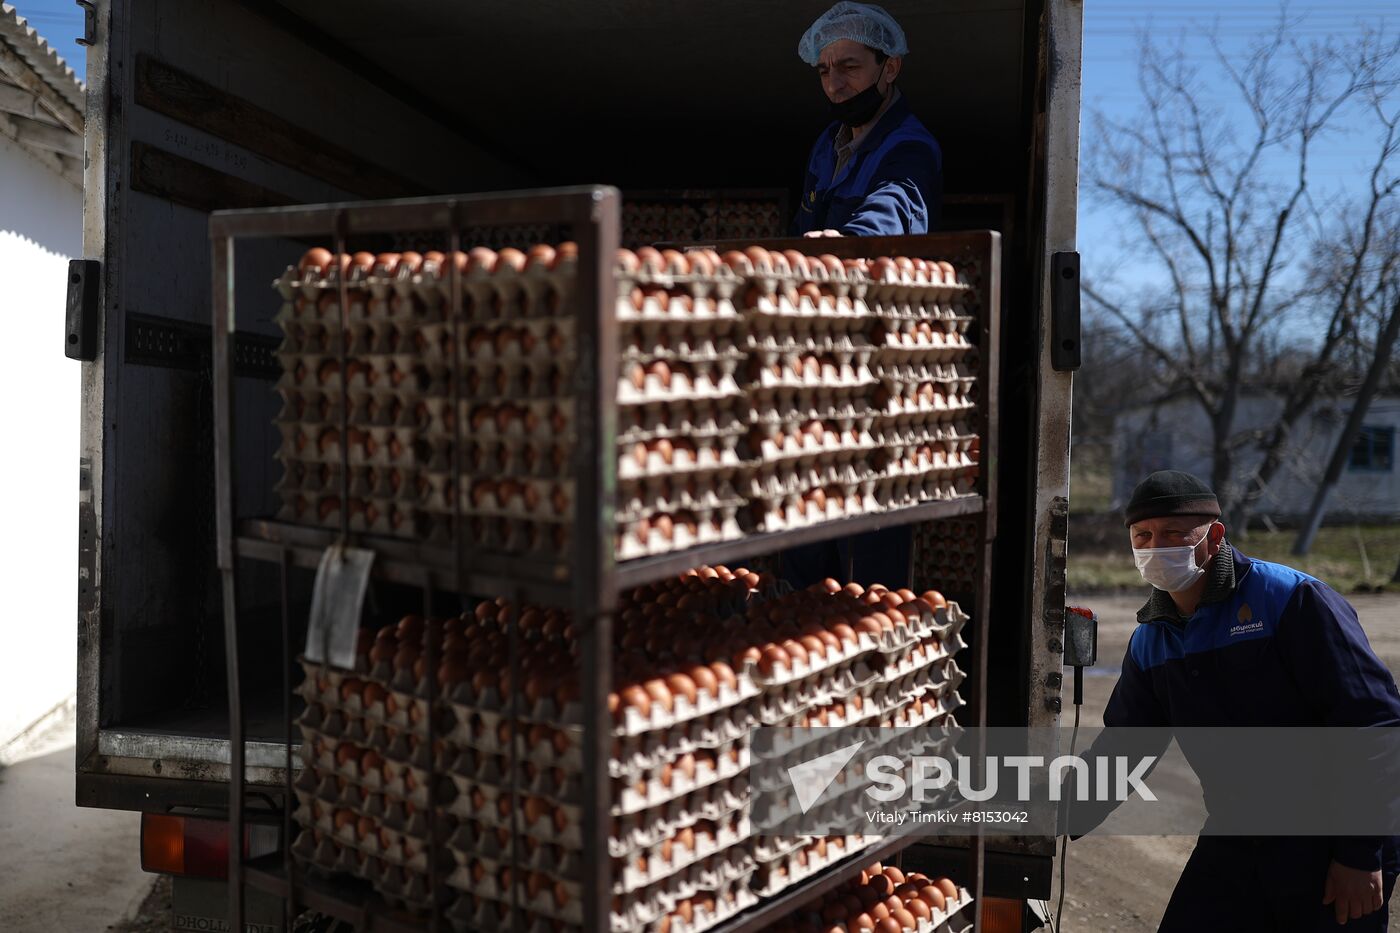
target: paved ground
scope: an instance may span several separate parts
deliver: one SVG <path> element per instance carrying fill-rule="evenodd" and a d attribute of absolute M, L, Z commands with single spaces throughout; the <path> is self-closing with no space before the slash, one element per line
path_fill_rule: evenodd
<path fill-rule="evenodd" d="M 74 804 L 74 752 L 71 720 L 27 750 L 29 756 L 0 770 L 0 929 L 8 933 L 104 933 L 135 913 L 155 878 L 142 872 L 139 865 L 139 818 L 135 813 L 77 808 Z"/>
<path fill-rule="evenodd" d="M 1180 872 L 1194 845 L 1194 837 L 1090 837 L 1070 844 L 1067 871 L 1065 921 L 1059 933 L 1151 933 L 1155 930 Z M 1072 599 L 1072 603 L 1093 608 L 1099 616 L 1099 667 L 1086 678 L 1081 724 L 1102 726 L 1102 711 L 1116 679 L 1116 671 L 1136 623 L 1135 613 L 1145 599 L 1137 595 Z M 1375 651 L 1392 671 L 1400 672 L 1400 595 L 1349 595 Z M 1400 911 L 1392 909 L 1390 933 L 1400 933 Z"/>

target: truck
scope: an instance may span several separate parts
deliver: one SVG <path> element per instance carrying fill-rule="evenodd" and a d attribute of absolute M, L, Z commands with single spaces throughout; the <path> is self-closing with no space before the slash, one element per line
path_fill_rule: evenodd
<path fill-rule="evenodd" d="M 226 929 L 226 830 L 231 756 L 220 580 L 216 557 L 209 216 L 215 210 L 602 183 L 618 187 L 627 203 L 693 207 L 690 217 L 721 218 L 728 204 L 764 202 L 768 226 L 740 233 L 783 234 L 809 144 L 826 121 L 819 84 L 794 53 L 795 40 L 824 6 L 609 4 L 340 4 L 333 10 L 306 0 L 101 0 L 85 5 L 88 54 L 83 257 L 71 267 L 66 352 L 82 364 L 76 783 L 77 805 L 141 812 L 148 867 L 173 874 L 176 929 Z M 890 4 L 912 47 L 898 84 L 945 153 L 941 231 L 989 229 L 1001 234 L 1003 319 L 997 433 L 998 520 L 990 567 L 985 706 L 967 711 L 977 724 L 1054 727 L 1062 714 L 1071 378 L 1079 356 L 1076 218 L 1082 4 L 1075 0 L 1016 0 L 992 7 L 974 0 Z M 283 636 L 270 616 L 244 634 L 245 781 L 276 810 L 290 764 L 279 665 L 247 660 L 279 657 Z M 1000 902 L 1022 923 L 1025 902 L 1050 896 L 1054 839 L 1010 836 L 989 839 L 979 875 L 985 911 Z M 279 334 L 272 319 L 243 318 L 234 337 L 234 397 L 267 421 Z M 239 502 L 272 513 L 272 450 L 252 430 L 239 450 Z M 284 929 L 278 899 L 248 891 L 246 930 Z M 249 855 L 282 845 L 275 827 L 253 825 L 242 841 Z M 929 866 L 961 865 L 958 846 L 918 846 Z M 177 840 L 182 858 L 161 863 L 156 850 Z M 276 588 L 274 575 L 245 584 Z M 636 219 L 636 239 L 654 239 Z"/>

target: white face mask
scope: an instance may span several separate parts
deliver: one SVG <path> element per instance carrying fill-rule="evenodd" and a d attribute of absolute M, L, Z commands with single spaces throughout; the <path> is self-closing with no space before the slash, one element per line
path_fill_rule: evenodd
<path fill-rule="evenodd" d="M 1196 546 L 1155 548 L 1133 548 L 1135 565 L 1146 582 L 1169 593 L 1183 591 L 1199 580 L 1205 573 L 1204 569 L 1197 565 L 1195 554 Z"/>

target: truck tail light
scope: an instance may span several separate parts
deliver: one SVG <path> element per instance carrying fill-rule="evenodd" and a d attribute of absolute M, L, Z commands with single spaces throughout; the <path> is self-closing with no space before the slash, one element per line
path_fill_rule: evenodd
<path fill-rule="evenodd" d="M 979 926 L 980 933 L 1022 933 L 1024 926 L 1025 903 L 1021 900 L 988 897 L 983 899 L 981 909 L 981 922 Z"/>
<path fill-rule="evenodd" d="M 223 820 L 186 816 L 143 813 L 141 825 L 141 855 L 142 869 L 147 872 L 222 879 L 227 877 L 229 846 L 229 824 Z M 249 824 L 244 826 L 243 853 L 246 859 L 277 852 L 279 837 L 278 827 L 258 824 Z"/>

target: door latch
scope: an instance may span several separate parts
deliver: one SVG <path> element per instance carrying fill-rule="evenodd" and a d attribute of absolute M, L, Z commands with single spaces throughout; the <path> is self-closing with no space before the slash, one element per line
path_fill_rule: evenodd
<path fill-rule="evenodd" d="M 100 274 L 101 264 L 98 260 L 73 259 L 69 262 L 66 304 L 65 354 L 68 358 L 84 361 L 94 361 L 97 354 Z"/>
<path fill-rule="evenodd" d="M 1052 253 L 1051 276 L 1051 364 L 1055 371 L 1075 371 L 1081 364 L 1080 255 L 1075 251 Z"/>
<path fill-rule="evenodd" d="M 96 43 L 97 35 L 97 11 L 96 4 L 87 0 L 75 0 L 76 4 L 82 9 L 84 18 L 84 28 L 83 35 L 74 39 L 77 44 L 90 47 Z"/>

